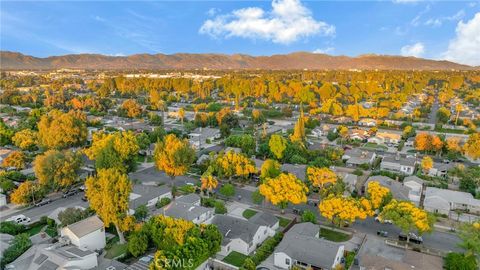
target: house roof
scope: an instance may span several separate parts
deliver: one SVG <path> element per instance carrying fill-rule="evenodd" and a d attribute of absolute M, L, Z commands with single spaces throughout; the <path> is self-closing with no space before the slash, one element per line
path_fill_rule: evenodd
<path fill-rule="evenodd" d="M 202 198 L 198 195 L 194 193 L 192 193 L 176 198 L 176 202 L 182 203 L 191 204 L 199 203 L 201 199 Z"/>
<path fill-rule="evenodd" d="M 65 227 L 68 229 L 76 236 L 80 238 L 104 227 L 104 224 L 97 215 L 93 215 L 95 216 L 92 216 L 67 226 Z"/>
<path fill-rule="evenodd" d="M 385 156 L 382 160 L 382 162 L 386 162 L 395 164 L 399 164 L 403 166 L 407 166 L 414 167 L 416 162 L 416 159 L 413 157 L 405 157 L 393 155 L 388 155 L 390 156 Z"/>
<path fill-rule="evenodd" d="M 150 200 L 154 199 L 171 192 L 171 190 L 168 186 L 164 185 L 163 186 L 149 185 L 135 184 L 130 195 L 130 209 L 133 209 L 141 205 L 146 205 Z"/>
<path fill-rule="evenodd" d="M 178 202 L 174 203 L 164 207 L 163 211 L 165 216 L 192 221 L 204 214 L 212 210 L 211 208 L 207 208 L 202 206 L 198 206 L 190 204 Z"/>
<path fill-rule="evenodd" d="M 275 216 L 272 214 L 264 212 L 259 212 L 249 219 L 249 222 L 264 226 L 272 227 L 277 223 L 279 222 L 279 219 Z"/>
<path fill-rule="evenodd" d="M 216 225 L 223 237 L 222 244 L 227 244 L 231 239 L 235 239 L 239 238 L 243 240 L 243 241 L 247 243 L 251 243 L 255 234 L 260 229 L 260 225 L 249 222 L 245 220 L 230 216 L 222 215 L 215 215 L 211 223 Z"/>
<path fill-rule="evenodd" d="M 429 202 L 427 201 L 433 202 L 434 197 L 438 199 L 436 200 L 445 201 L 451 203 L 463 204 L 475 206 L 480 206 L 480 200 L 474 198 L 471 193 L 464 192 L 438 188 L 432 187 L 427 187 L 425 195 L 425 203 Z"/>
<path fill-rule="evenodd" d="M 424 180 L 414 175 L 406 177 L 405 177 L 403 181 L 404 184 L 410 182 L 414 182 L 418 184 L 423 185 L 424 181 Z"/>
<path fill-rule="evenodd" d="M 306 178 L 306 168 L 307 166 L 303 164 L 282 164 L 281 166 L 281 170 L 284 171 L 288 172 L 294 175 L 298 178 L 302 180 L 305 180 Z"/>
<path fill-rule="evenodd" d="M 324 269 L 330 269 L 334 263 L 338 251 L 342 245 L 323 239 L 316 238 L 315 236 L 319 231 L 319 227 L 311 223 L 301 223 L 295 225 L 287 232 L 282 240 L 275 250 L 275 252 L 283 252 L 293 259 L 305 263 Z"/>

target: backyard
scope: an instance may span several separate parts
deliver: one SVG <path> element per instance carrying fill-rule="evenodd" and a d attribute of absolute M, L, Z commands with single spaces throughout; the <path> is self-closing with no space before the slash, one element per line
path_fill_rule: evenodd
<path fill-rule="evenodd" d="M 324 238 L 331 241 L 336 242 L 343 242 L 348 241 L 351 237 L 351 235 L 350 235 L 332 230 L 321 227 L 320 230 L 319 236 L 320 238 Z"/>
<path fill-rule="evenodd" d="M 235 251 L 232 251 L 222 260 L 227 263 L 235 266 L 240 267 L 242 266 L 247 256 Z"/>

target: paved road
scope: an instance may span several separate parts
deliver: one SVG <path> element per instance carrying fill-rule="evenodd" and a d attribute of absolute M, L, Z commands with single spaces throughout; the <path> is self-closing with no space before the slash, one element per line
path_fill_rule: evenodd
<path fill-rule="evenodd" d="M 438 95 L 438 90 L 435 90 L 434 102 L 432 105 L 431 110 L 429 114 L 428 121 L 429 124 L 436 124 L 436 114 L 439 108 Z"/>
<path fill-rule="evenodd" d="M 13 214 L 3 216 L 0 212 L 0 220 L 3 221 L 8 218 L 12 216 L 22 214 L 30 218 L 31 218 L 31 222 L 35 222 L 39 220 L 43 216 L 47 216 L 51 213 L 56 209 L 60 207 L 64 207 L 66 208 L 76 206 L 80 206 L 85 208 L 88 207 L 88 203 L 81 200 L 85 193 L 82 192 L 68 198 L 61 198 L 54 201 L 44 206 L 27 208 L 19 211 Z"/>

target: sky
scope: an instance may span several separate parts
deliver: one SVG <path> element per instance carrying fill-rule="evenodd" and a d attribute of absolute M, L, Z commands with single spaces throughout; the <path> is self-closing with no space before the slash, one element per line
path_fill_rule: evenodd
<path fill-rule="evenodd" d="M 300 51 L 353 56 L 364 54 L 379 54 L 413 56 L 434 59 L 444 59 L 470 65 L 480 65 L 480 0 L 464 1 L 434 1 L 404 0 L 378 1 L 311 1 L 289 0 L 243 1 L 198 1 L 194 0 L 186 1 L 8 1 L 0 0 L 0 49 L 19 52 L 39 57 L 84 53 L 96 53 L 121 56 L 142 53 L 156 54 L 193 53 L 210 53 L 262 55 L 282 54 Z"/>

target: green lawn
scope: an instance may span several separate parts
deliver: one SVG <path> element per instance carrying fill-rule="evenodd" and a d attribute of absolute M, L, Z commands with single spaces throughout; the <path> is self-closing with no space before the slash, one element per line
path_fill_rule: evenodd
<path fill-rule="evenodd" d="M 52 238 L 57 236 L 58 234 L 58 232 L 56 228 L 48 227 L 47 227 L 45 231 L 51 238 L 52 236 Z"/>
<path fill-rule="evenodd" d="M 127 252 L 127 244 L 122 244 L 116 243 L 112 245 L 110 249 L 108 249 L 106 254 L 105 257 L 105 258 L 110 259 L 112 259 L 124 254 Z"/>
<path fill-rule="evenodd" d="M 292 221 L 289 219 L 285 218 L 277 216 L 277 217 L 279 220 L 279 224 L 281 227 L 285 227 Z"/>
<path fill-rule="evenodd" d="M 320 228 L 320 232 L 319 237 L 322 237 L 328 240 L 336 242 L 343 242 L 348 240 L 352 237 L 350 235 L 324 228 Z"/>
<path fill-rule="evenodd" d="M 257 211 L 250 209 L 246 209 L 242 214 L 244 218 L 249 219 L 254 216 L 257 212 Z"/>
<path fill-rule="evenodd" d="M 33 227 L 29 228 L 25 233 L 27 233 L 31 236 L 38 234 L 45 225 L 46 227 L 46 224 L 38 224 Z"/>
<path fill-rule="evenodd" d="M 223 260 L 225 262 L 235 266 L 240 267 L 242 266 L 245 260 L 248 256 L 247 256 L 235 251 L 233 251 L 227 255 Z"/>
<path fill-rule="evenodd" d="M 364 147 L 372 148 L 387 149 L 388 149 L 388 148 L 382 145 L 379 145 L 375 143 L 368 143 L 364 144 Z"/>

